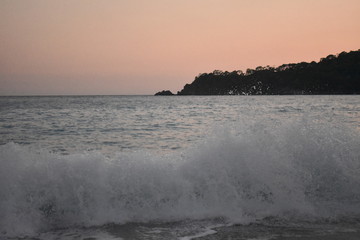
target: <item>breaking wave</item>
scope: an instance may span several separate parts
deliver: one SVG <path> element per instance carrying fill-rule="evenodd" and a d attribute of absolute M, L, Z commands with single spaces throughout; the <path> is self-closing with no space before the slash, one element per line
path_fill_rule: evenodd
<path fill-rule="evenodd" d="M 98 152 L 89 152 L 67 155 L 61 155 L 12 143 L 0 145 L 0 227 L 2 235 L 10 236 L 29 235 L 55 228 L 62 228 L 72 226 L 89 226 L 116 223 L 158 221 L 172 221 L 186 219 L 197 219 L 223 217 L 233 222 L 246 223 L 269 217 L 277 217 L 295 221 L 304 218 L 309 220 L 330 219 L 359 216 L 360 212 L 360 133 L 345 127 L 340 124 L 320 123 L 304 119 L 269 127 L 259 124 L 248 128 L 235 134 L 230 130 L 215 131 L 213 135 L 194 147 L 165 155 L 161 155 L 145 151 L 126 153 L 120 152 L 111 157 L 106 156 Z"/>

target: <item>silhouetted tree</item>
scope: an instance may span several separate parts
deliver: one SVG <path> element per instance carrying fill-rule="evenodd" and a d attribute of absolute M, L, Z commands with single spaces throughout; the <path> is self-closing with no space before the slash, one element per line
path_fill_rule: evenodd
<path fill-rule="evenodd" d="M 325 58 L 321 58 L 320 62 L 315 62 L 307 63 L 307 62 L 284 64 L 276 68 L 268 66 L 263 67 L 259 66 L 254 69 L 247 69 L 245 73 L 240 70 L 229 72 L 227 71 L 215 70 L 211 73 L 200 73 L 191 84 L 186 84 L 182 90 L 177 93 L 180 95 L 216 95 L 239 94 L 249 95 L 266 94 L 360 94 L 360 50 L 357 51 L 343 52 L 337 55 L 329 55 Z"/>

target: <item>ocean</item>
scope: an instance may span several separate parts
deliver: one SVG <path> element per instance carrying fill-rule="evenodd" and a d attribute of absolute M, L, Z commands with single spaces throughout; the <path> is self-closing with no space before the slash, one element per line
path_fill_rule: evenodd
<path fill-rule="evenodd" d="M 54 96 L 0 97 L 0 239 L 65 239 L 69 240 L 124 239 L 232 239 L 251 240 L 360 239 L 360 97 L 356 95 L 341 96 Z"/>

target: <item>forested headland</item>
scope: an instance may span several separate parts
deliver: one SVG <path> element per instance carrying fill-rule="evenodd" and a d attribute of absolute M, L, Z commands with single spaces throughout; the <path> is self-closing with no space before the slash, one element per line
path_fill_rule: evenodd
<path fill-rule="evenodd" d="M 330 55 L 324 58 L 319 61 L 284 64 L 278 67 L 264 66 L 260 66 L 253 69 L 248 69 L 244 72 L 240 70 L 232 71 L 232 72 L 216 70 L 210 73 L 200 73 L 191 84 L 186 84 L 182 90 L 177 93 L 177 95 L 283 95 L 306 94 L 360 94 L 360 50 L 357 51 L 345 52 L 335 55 Z"/>

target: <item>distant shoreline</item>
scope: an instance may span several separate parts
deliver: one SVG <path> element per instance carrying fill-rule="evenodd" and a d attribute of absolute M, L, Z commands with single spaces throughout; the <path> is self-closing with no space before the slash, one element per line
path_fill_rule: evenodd
<path fill-rule="evenodd" d="M 232 72 L 216 70 L 210 73 L 203 73 L 198 75 L 191 84 L 186 84 L 183 89 L 174 94 L 168 90 L 164 90 L 155 94 L 163 96 L 178 95 L 353 95 L 360 94 L 360 50 L 345 52 L 335 55 L 329 55 L 318 62 L 314 61 L 310 63 L 305 62 L 284 64 L 278 67 L 265 66 L 265 67 L 260 66 L 254 69 L 248 69 L 244 72 L 240 70 L 232 71 Z"/>
<path fill-rule="evenodd" d="M 23 98 L 43 97 L 55 97 L 53 98 L 60 97 L 154 97 L 154 95 L 152 94 L 127 95 L 118 94 L 120 95 L 0 95 L 0 98 L 15 98 L 20 97 L 18 98 L 25 97 Z M 170 96 L 175 97 L 180 96 L 178 97 L 187 96 L 238 96 L 288 96 L 327 96 L 325 95 L 332 96 L 347 96 L 352 95 L 356 96 L 360 95 L 360 93 L 356 93 L 352 94 L 271 94 L 251 95 L 231 95 L 227 94 L 219 95 L 220 94 L 214 95 L 179 95 L 175 94 Z"/>

